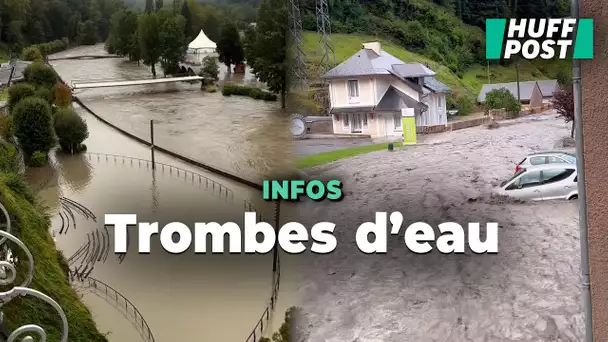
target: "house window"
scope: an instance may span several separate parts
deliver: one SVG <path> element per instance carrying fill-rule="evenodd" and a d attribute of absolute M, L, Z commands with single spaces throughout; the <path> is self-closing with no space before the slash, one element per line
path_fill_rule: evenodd
<path fill-rule="evenodd" d="M 358 103 L 360 95 L 359 90 L 359 81 L 357 80 L 349 80 L 348 83 L 348 89 L 349 103 Z"/>
<path fill-rule="evenodd" d="M 363 127 L 366 128 L 368 127 L 368 114 L 363 114 Z"/>
<path fill-rule="evenodd" d="M 343 120 L 343 126 L 344 128 L 348 128 L 349 126 L 349 114 L 344 114 L 343 116 L 342 114 Z"/>
<path fill-rule="evenodd" d="M 394 129 L 397 130 L 402 130 L 402 115 L 400 114 L 395 114 L 393 115 L 394 125 Z"/>

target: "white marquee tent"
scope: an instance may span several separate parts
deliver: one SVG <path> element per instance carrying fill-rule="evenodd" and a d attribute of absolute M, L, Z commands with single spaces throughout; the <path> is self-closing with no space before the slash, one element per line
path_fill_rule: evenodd
<path fill-rule="evenodd" d="M 195 54 L 204 53 L 215 53 L 216 49 L 216 43 L 209 39 L 203 31 L 201 30 L 197 37 L 188 45 L 188 50 L 192 53 L 197 53 Z"/>

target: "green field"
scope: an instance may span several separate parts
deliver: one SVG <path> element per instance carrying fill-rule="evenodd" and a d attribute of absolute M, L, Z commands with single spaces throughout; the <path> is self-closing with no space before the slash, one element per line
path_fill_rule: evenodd
<path fill-rule="evenodd" d="M 341 159 L 376 151 L 379 151 L 388 149 L 388 143 L 380 143 L 371 145 L 342 149 L 334 151 L 320 153 L 300 158 L 296 160 L 296 167 L 300 169 L 306 169 L 336 161 Z M 402 147 L 402 142 L 393 143 L 394 148 Z"/>
<path fill-rule="evenodd" d="M 451 88 L 456 95 L 467 94 L 476 97 L 484 83 L 488 83 L 487 66 L 476 65 L 470 68 L 460 75 L 456 75 L 447 67 L 433 61 L 419 54 L 407 50 L 382 38 L 366 35 L 332 34 L 331 39 L 333 43 L 336 57 L 336 62 L 340 63 L 361 49 L 363 42 L 372 41 L 380 41 L 384 50 L 407 63 L 412 62 L 428 63 L 432 70 L 437 73 L 437 78 Z M 522 61 L 520 65 L 520 81 L 546 79 L 554 79 L 558 70 L 567 70 L 572 67 L 570 61 Z M 313 32 L 305 32 L 303 36 L 304 40 L 304 50 L 309 72 L 312 78 L 318 77 L 317 66 L 321 56 L 321 50 L 319 42 L 319 36 Z M 516 81 L 516 72 L 514 67 L 506 67 L 498 65 L 490 65 L 490 79 L 492 83 L 512 82 Z"/>

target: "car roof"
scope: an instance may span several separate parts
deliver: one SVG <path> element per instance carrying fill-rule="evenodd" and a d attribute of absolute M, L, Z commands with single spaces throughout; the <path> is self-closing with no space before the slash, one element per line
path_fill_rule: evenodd
<path fill-rule="evenodd" d="M 543 164 L 526 167 L 524 168 L 527 170 L 542 170 L 558 168 L 576 169 L 577 168 L 575 164 L 563 163 L 552 163 L 550 164 Z"/>
<path fill-rule="evenodd" d="M 530 156 L 549 155 L 555 155 L 559 154 L 566 155 L 575 156 L 575 154 L 565 151 L 544 151 L 542 152 L 536 152 L 529 155 L 527 156 L 531 157 Z"/>

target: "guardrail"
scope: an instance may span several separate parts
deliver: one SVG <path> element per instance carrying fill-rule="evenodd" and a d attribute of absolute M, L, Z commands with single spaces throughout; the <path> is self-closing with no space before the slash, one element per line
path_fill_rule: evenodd
<path fill-rule="evenodd" d="M 174 174 L 178 177 L 183 177 L 184 181 L 189 179 L 193 183 L 197 181 L 199 185 L 204 185 L 206 189 L 211 189 L 215 195 L 216 190 L 220 196 L 224 196 L 227 199 L 234 199 L 234 194 L 232 190 L 224 185 L 201 174 L 170 165 L 154 161 L 157 171 L 167 171 L 171 174 Z M 140 158 L 119 155 L 93 152 L 86 152 L 85 155 L 90 158 L 97 157 L 97 161 L 99 161 L 103 158 L 107 161 L 112 161 L 116 162 L 121 161 L 124 165 L 126 161 L 132 166 L 144 166 L 150 169 L 152 168 L 152 161 Z"/>
<path fill-rule="evenodd" d="M 117 308 L 125 308 L 125 314 L 128 319 L 134 319 L 131 322 L 138 331 L 143 340 L 147 342 L 155 342 L 155 339 L 151 330 L 148 324 L 145 320 L 143 316 L 135 306 L 134 304 L 116 290 L 109 285 L 90 276 L 83 280 L 88 282 L 88 288 L 96 289 L 100 292 L 106 295 L 106 300 L 113 300 L 116 304 Z"/>
<path fill-rule="evenodd" d="M 271 296 L 268 304 L 265 308 L 260 318 L 250 334 L 244 342 L 258 342 L 261 337 L 263 337 L 264 331 L 266 327 L 268 327 L 271 318 L 275 308 L 278 296 L 278 292 L 280 287 L 280 278 L 281 274 L 280 269 L 280 258 L 277 258 L 277 271 L 273 277 L 273 286 Z"/>

